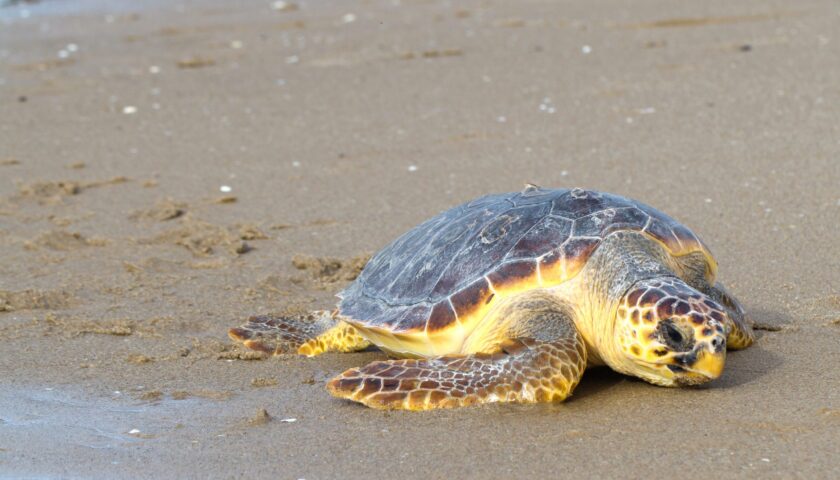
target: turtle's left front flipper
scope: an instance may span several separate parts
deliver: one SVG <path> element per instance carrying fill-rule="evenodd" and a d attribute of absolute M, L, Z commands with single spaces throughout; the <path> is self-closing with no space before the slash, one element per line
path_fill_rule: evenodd
<path fill-rule="evenodd" d="M 744 309 L 738 300 L 731 294 L 727 291 L 721 283 L 717 283 L 712 287 L 707 287 L 705 292 L 717 302 L 724 306 L 729 320 L 727 327 L 727 348 L 731 350 L 739 350 L 749 347 L 754 341 L 755 336 L 753 331 L 752 324 L 748 319 Z"/>
<path fill-rule="evenodd" d="M 586 365 L 585 345 L 576 331 L 573 336 L 549 342 L 523 338 L 502 342 L 500 353 L 486 354 L 482 353 L 456 357 L 378 361 L 361 368 L 350 369 L 328 383 L 327 388 L 335 396 L 359 402 L 374 408 L 420 410 L 463 406 L 480 403 L 499 402 L 527 403 L 561 401 L 568 397 L 579 382 Z"/>
<path fill-rule="evenodd" d="M 327 352 L 351 352 L 361 350 L 369 346 L 370 342 L 360 335 L 354 327 L 343 321 L 337 319 L 334 312 L 326 311 L 315 311 L 304 315 L 266 315 L 250 317 L 245 324 L 229 330 L 229 336 L 234 340 L 241 342 L 248 348 L 276 355 L 294 353 L 312 357 Z"/>

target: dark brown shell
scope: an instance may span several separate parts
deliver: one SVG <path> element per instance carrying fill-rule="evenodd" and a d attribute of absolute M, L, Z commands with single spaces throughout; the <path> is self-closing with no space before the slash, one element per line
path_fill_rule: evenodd
<path fill-rule="evenodd" d="M 715 269 L 714 261 L 703 244 L 690 230 L 663 213 L 639 202 L 616 195 L 579 189 L 546 189 L 530 186 L 521 192 L 485 196 L 441 213 L 411 230 L 383 249 L 371 259 L 357 280 L 341 293 L 340 312 L 360 326 L 388 332 L 439 332 L 486 308 L 505 291 L 558 285 L 576 275 L 605 237 L 616 231 L 640 231 L 659 241 L 676 257 L 701 250 L 709 259 L 711 271 Z"/>

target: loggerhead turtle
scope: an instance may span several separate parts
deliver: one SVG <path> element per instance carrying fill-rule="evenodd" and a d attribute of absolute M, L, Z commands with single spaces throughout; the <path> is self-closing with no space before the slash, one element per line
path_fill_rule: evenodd
<path fill-rule="evenodd" d="M 562 401 L 572 393 L 587 366 L 606 365 L 614 370 L 662 386 L 698 385 L 721 376 L 727 350 L 749 347 L 754 337 L 740 304 L 716 280 L 717 265 L 708 248 L 690 230 L 654 208 L 620 196 L 581 189 L 543 189 L 530 184 L 521 192 L 486 196 L 445 211 L 404 234 L 373 257 L 356 280 L 340 294 L 339 308 L 300 316 L 259 316 L 230 331 L 230 336 L 251 348 L 276 354 L 296 352 L 310 357 L 326 352 L 355 352 L 373 344 L 396 358 L 350 369 L 328 382 L 329 393 L 373 407 L 418 410 L 493 402 L 537 402 Z"/>

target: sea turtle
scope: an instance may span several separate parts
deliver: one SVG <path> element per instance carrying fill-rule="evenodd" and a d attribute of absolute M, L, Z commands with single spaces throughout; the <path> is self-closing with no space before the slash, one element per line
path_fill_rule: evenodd
<path fill-rule="evenodd" d="M 545 189 L 529 184 L 523 191 L 485 196 L 446 211 L 407 232 L 373 257 L 356 280 L 340 293 L 338 309 L 299 316 L 259 316 L 230 331 L 231 337 L 256 350 L 312 356 L 327 352 L 349 352 L 364 349 L 372 344 L 397 358 L 347 370 L 327 383 L 329 393 L 377 408 L 420 410 L 492 402 L 537 402 L 562 401 L 572 393 L 587 366 L 606 365 L 614 370 L 662 386 L 698 385 L 721 376 L 727 350 L 749 347 L 754 337 L 741 306 L 716 280 L 717 264 L 705 244 L 687 228 L 654 208 L 622 196 L 581 189 Z"/>

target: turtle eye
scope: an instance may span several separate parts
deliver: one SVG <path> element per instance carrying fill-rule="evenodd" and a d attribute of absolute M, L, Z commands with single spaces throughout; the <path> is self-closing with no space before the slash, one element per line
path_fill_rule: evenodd
<path fill-rule="evenodd" d="M 686 339 L 683 333 L 674 325 L 670 319 L 660 323 L 660 338 L 663 343 L 675 350 L 679 350 L 681 351 Z"/>

